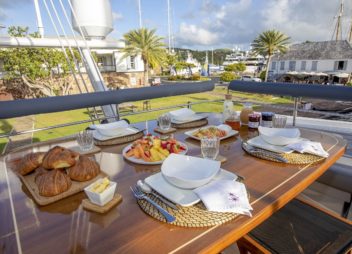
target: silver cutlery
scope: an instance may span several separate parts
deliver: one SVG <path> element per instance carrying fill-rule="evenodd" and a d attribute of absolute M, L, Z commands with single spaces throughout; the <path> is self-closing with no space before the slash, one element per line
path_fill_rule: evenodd
<path fill-rule="evenodd" d="M 163 197 L 157 193 L 153 192 L 149 185 L 145 183 L 141 180 L 139 180 L 137 181 L 137 185 L 136 187 L 146 194 L 150 194 L 157 198 L 168 206 L 175 210 L 178 210 L 177 206 L 171 202 L 167 200 Z"/>
<path fill-rule="evenodd" d="M 242 145 L 244 146 L 245 150 L 247 150 L 252 153 L 258 153 L 265 154 L 267 156 L 277 160 L 281 162 L 288 163 L 288 160 L 281 155 L 277 153 L 261 149 L 259 149 L 251 145 L 246 142 L 243 142 Z"/>
<path fill-rule="evenodd" d="M 142 192 L 136 187 L 130 187 L 131 190 L 136 199 L 143 199 L 150 203 L 152 205 L 164 216 L 168 223 L 170 223 L 176 220 L 177 219 L 168 212 L 151 199 Z"/>

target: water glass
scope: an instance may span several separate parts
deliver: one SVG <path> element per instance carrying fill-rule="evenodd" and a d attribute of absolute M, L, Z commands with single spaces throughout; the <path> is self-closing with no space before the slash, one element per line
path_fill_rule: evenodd
<path fill-rule="evenodd" d="M 273 118 L 273 127 L 276 128 L 285 128 L 287 120 L 287 117 L 286 116 L 276 115 Z"/>
<path fill-rule="evenodd" d="M 165 113 L 166 114 L 163 114 L 158 118 L 159 128 L 164 131 L 166 131 L 170 129 L 171 125 L 171 118 L 169 114 Z"/>
<path fill-rule="evenodd" d="M 217 157 L 219 153 L 220 139 L 216 137 L 210 137 L 212 138 L 207 137 L 203 137 L 201 140 L 201 150 L 203 158 L 208 159 L 215 160 Z"/>
<path fill-rule="evenodd" d="M 88 151 L 92 149 L 93 147 L 94 142 L 93 141 L 93 131 L 91 130 L 84 130 L 77 133 L 76 139 L 78 144 L 80 148 L 80 150 L 84 151 Z"/>

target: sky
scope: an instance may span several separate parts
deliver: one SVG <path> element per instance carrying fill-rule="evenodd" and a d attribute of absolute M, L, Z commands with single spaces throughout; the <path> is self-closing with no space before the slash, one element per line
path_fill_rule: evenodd
<path fill-rule="evenodd" d="M 259 33 L 269 29 L 277 29 L 291 37 L 291 42 L 331 40 L 336 20 L 340 0 L 171 0 L 172 28 L 175 46 L 179 47 L 196 49 L 229 48 L 239 47 L 243 49 L 248 49 L 250 44 Z M 0 0 L 0 24 L 8 27 L 12 25 L 29 26 L 32 32 L 37 30 L 33 0 Z M 128 31 L 139 27 L 138 10 L 137 0 L 111 0 L 112 9 L 114 20 L 114 31 L 108 36 L 119 39 Z M 141 0 L 143 26 L 157 29 L 157 34 L 164 37 L 166 42 L 168 33 L 167 18 L 167 0 Z M 46 35 L 55 35 L 43 3 L 45 1 L 50 5 L 50 1 L 54 2 L 59 9 L 58 0 L 43 0 L 39 0 L 43 18 Z M 352 16 L 352 10 L 349 1 L 345 1 L 342 36 L 346 39 Z M 0 30 L 1 35 L 6 33 L 6 28 Z M 61 0 L 66 4 L 68 0 Z M 88 4 L 90 0 L 86 0 Z"/>

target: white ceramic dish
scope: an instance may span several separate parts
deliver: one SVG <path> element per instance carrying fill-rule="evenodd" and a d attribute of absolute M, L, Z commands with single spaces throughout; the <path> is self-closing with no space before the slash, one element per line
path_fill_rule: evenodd
<path fill-rule="evenodd" d="M 177 120 L 173 118 L 171 120 L 172 123 L 176 124 L 180 124 L 196 121 L 201 120 L 207 118 L 207 116 L 206 115 L 197 114 L 193 115 L 193 116 L 183 120 Z"/>
<path fill-rule="evenodd" d="M 94 139 L 101 141 L 104 141 L 116 138 L 121 137 L 138 133 L 139 131 L 141 131 L 136 128 L 132 127 L 129 127 L 122 130 L 122 129 L 114 136 L 107 136 L 103 135 L 99 132 L 96 130 L 93 131 L 93 135 Z"/>
<path fill-rule="evenodd" d="M 190 131 L 188 131 L 183 134 L 187 135 L 187 136 L 200 141 L 201 139 L 199 137 L 193 136 L 193 134 L 194 132 L 199 130 L 201 128 L 197 128 L 199 129 L 195 129 Z M 220 138 L 220 140 L 226 139 L 230 137 L 234 136 L 238 134 L 238 131 L 231 129 L 227 134 L 226 136 Z M 203 129 L 210 127 L 218 127 L 216 126 L 207 126 L 202 128 L 205 128 Z"/>
<path fill-rule="evenodd" d="M 191 189 L 196 188 L 205 184 L 209 182 L 219 171 L 221 162 L 213 160 L 204 159 L 202 158 L 182 155 L 176 154 L 170 154 L 163 163 L 161 167 L 161 171 L 166 180 L 177 187 L 187 189 Z"/>
<path fill-rule="evenodd" d="M 272 128 L 264 127 L 260 126 L 258 129 L 261 137 L 262 137 L 264 141 L 272 145 L 277 145 L 282 146 L 294 143 L 298 141 L 300 137 L 300 133 L 299 129 L 295 128 Z"/>
<path fill-rule="evenodd" d="M 106 136 L 115 137 L 113 136 L 122 135 L 119 133 L 124 133 L 125 131 L 129 126 L 129 125 L 126 121 L 122 120 L 120 121 L 110 123 L 94 125 L 95 128 L 101 135 Z"/>
<path fill-rule="evenodd" d="M 247 140 L 247 143 L 255 147 L 257 147 L 266 150 L 278 153 L 287 153 L 285 154 L 292 153 L 293 151 L 293 149 L 288 148 L 284 146 L 280 146 L 272 145 L 264 141 L 262 137 L 260 136 L 258 136 L 251 139 Z"/>
<path fill-rule="evenodd" d="M 127 146 L 122 150 L 122 154 L 125 159 L 132 162 L 137 164 L 148 165 L 157 165 L 162 164 L 164 160 L 160 161 L 152 162 L 148 162 L 141 159 L 133 158 L 135 157 L 130 157 L 126 156 L 126 154 L 131 147 L 133 145 L 131 144 Z M 181 152 L 179 153 L 185 155 L 186 154 L 188 150 L 188 148 L 186 144 L 181 142 L 177 142 L 184 147 L 187 149 Z"/>
<path fill-rule="evenodd" d="M 114 195 L 117 183 L 115 182 L 110 181 L 110 183 L 108 187 L 101 193 L 96 193 L 91 191 L 91 189 L 95 184 L 103 181 L 102 177 L 85 188 L 84 189 L 85 192 L 91 202 L 95 204 L 100 206 L 104 206 L 106 204 L 110 201 L 111 201 Z"/>
<path fill-rule="evenodd" d="M 161 172 L 160 172 L 146 178 L 145 181 L 150 187 L 161 195 L 173 202 L 182 206 L 192 206 L 200 201 L 199 197 L 191 190 L 182 189 L 175 186 L 169 183 L 163 176 Z M 219 173 L 212 180 L 237 180 L 237 175 L 226 170 L 220 169 Z"/>

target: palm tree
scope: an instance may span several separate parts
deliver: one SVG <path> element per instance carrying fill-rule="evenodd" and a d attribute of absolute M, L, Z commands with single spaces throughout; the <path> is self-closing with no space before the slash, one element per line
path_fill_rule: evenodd
<path fill-rule="evenodd" d="M 252 43 L 252 47 L 254 52 L 258 54 L 260 54 L 267 57 L 266 69 L 265 76 L 265 81 L 267 81 L 268 75 L 269 66 L 271 62 L 271 59 L 274 53 L 284 53 L 287 51 L 290 38 L 284 34 L 279 31 L 275 30 L 269 30 L 262 32 Z"/>
<path fill-rule="evenodd" d="M 126 45 L 123 51 L 124 53 L 123 58 L 130 56 L 135 56 L 140 55 L 142 59 L 144 66 L 144 85 L 148 85 L 148 79 L 149 67 L 154 68 L 159 65 L 163 63 L 166 56 L 165 44 L 163 42 L 163 37 L 158 36 L 155 34 L 156 30 L 155 29 L 139 28 L 141 29 L 132 30 L 125 34 L 124 33 L 123 40 Z"/>

